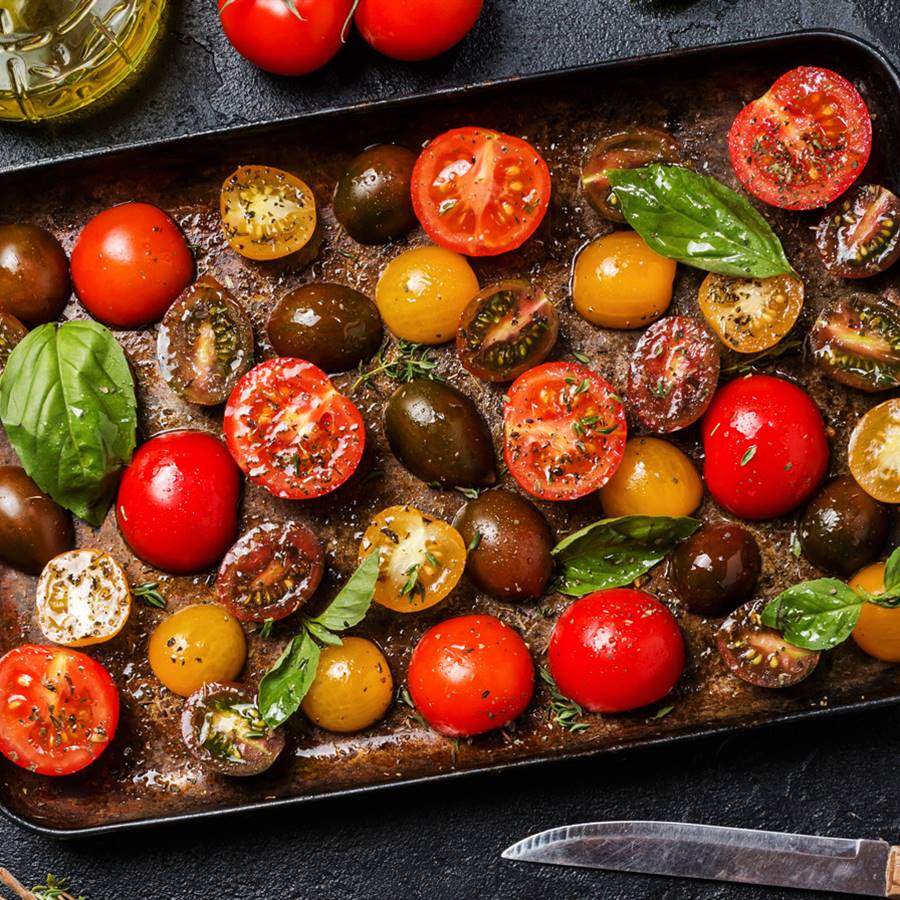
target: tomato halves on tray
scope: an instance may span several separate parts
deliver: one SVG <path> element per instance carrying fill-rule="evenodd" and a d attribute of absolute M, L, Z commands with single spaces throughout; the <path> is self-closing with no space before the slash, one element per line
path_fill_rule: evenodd
<path fill-rule="evenodd" d="M 119 698 L 113 679 L 102 665 L 80 652 L 66 648 L 26 644 L 13 649 L 0 659 L 0 753 L 21 767 L 42 775 L 68 775 L 86 767 L 102 754 L 115 734 L 119 718 Z"/>
<path fill-rule="evenodd" d="M 412 175 L 412 199 L 415 213 L 430 238 L 443 247 L 471 256 L 490 256 L 516 249 L 532 235 L 544 217 L 549 204 L 551 184 L 549 169 L 540 154 L 523 139 L 482 128 L 464 127 L 449 131 L 432 140 L 418 158 Z"/>
<path fill-rule="evenodd" d="M 362 416 L 352 402 L 337 391 L 323 371 L 306 361 L 292 358 L 275 358 L 258 365 L 245 375 L 234 389 L 225 409 L 224 427 L 227 444 L 235 460 L 248 477 L 276 496 L 288 499 L 309 499 L 324 495 L 340 487 L 353 473 L 361 460 L 365 444 L 365 430 Z"/>
<path fill-rule="evenodd" d="M 549 500 L 573 500 L 604 486 L 622 460 L 627 430 L 624 407 L 619 396 L 610 384 L 588 368 L 574 363 L 554 362 L 531 369 L 516 380 L 511 386 L 504 409 L 505 459 L 510 472 L 522 488 L 538 498 Z"/>
<path fill-rule="evenodd" d="M 760 200 L 782 208 L 800 210 L 825 206 L 844 192 L 860 175 L 869 157 L 872 141 L 871 119 L 865 102 L 855 87 L 838 73 L 818 67 L 798 67 L 782 75 L 764 95 L 746 106 L 734 120 L 729 133 L 729 150 L 734 171 L 746 189 Z"/>

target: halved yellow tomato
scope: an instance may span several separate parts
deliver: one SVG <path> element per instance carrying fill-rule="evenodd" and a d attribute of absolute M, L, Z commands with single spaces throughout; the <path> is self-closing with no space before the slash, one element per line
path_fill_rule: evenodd
<path fill-rule="evenodd" d="M 397 612 L 416 612 L 434 605 L 444 599 L 455 587 L 463 574 L 466 558 L 466 546 L 459 532 L 448 523 L 426 514 L 411 506 L 392 506 L 377 514 L 363 536 L 359 550 L 360 562 L 375 551 L 379 553 L 380 571 L 374 597 L 374 601 Z"/>
<path fill-rule="evenodd" d="M 108 641 L 120 632 L 128 618 L 131 608 L 131 591 L 124 571 L 109 554 L 99 549 L 85 548 L 65 552 L 55 557 L 46 564 L 38 580 L 36 592 L 36 611 L 39 627 L 48 640 L 68 647 L 81 647 Z"/>
<path fill-rule="evenodd" d="M 241 255 L 254 260 L 271 260 L 281 258 L 302 249 L 314 235 L 317 221 L 315 200 L 311 189 L 300 179 L 288 172 L 273 167 L 252 165 L 240 167 L 225 180 L 220 193 L 220 206 L 222 226 L 231 247 Z"/>
<path fill-rule="evenodd" d="M 739 353 L 757 353 L 774 346 L 786 336 L 797 320 L 804 302 L 804 286 L 800 280 L 786 274 L 763 279 L 747 279 L 710 273 L 703 281 L 699 290 L 699 305 L 705 319 L 724 344 Z"/>
<path fill-rule="evenodd" d="M 887 503 L 900 503 L 900 398 L 895 398 L 875 406 L 860 419 L 850 436 L 848 451 L 850 472 L 861 487 L 876 500 Z"/>

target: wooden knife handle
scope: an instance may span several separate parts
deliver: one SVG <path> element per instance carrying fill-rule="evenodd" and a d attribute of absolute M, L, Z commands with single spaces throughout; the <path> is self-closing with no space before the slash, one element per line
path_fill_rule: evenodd
<path fill-rule="evenodd" d="M 888 860 L 886 875 L 886 897 L 900 897 L 900 845 L 892 845 Z"/>

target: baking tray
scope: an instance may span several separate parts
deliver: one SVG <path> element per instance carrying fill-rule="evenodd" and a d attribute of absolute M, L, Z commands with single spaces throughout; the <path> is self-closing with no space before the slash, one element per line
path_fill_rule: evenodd
<path fill-rule="evenodd" d="M 563 336 L 554 355 L 569 359 L 573 350 L 588 353 L 594 368 L 619 385 L 638 332 L 601 332 L 574 315 L 568 298 L 569 268 L 579 245 L 611 228 L 584 204 L 576 183 L 580 161 L 599 134 L 636 124 L 667 127 L 680 141 L 687 158 L 734 186 L 726 149 L 727 126 L 744 103 L 761 93 L 785 68 L 803 63 L 832 67 L 857 82 L 874 115 L 875 149 L 864 177 L 897 189 L 900 172 L 887 150 L 900 144 L 900 81 L 880 51 L 848 34 L 818 31 L 683 51 L 465 88 L 68 158 L 0 173 L 3 219 L 35 221 L 54 230 L 68 250 L 86 219 L 110 204 L 136 198 L 156 203 L 175 215 L 195 249 L 199 272 L 211 272 L 234 289 L 255 322 L 259 358 L 272 355 L 263 338 L 268 310 L 285 291 L 311 280 L 335 280 L 372 294 L 378 272 L 404 246 L 425 242 L 421 232 L 387 247 L 361 248 L 336 226 L 329 207 L 331 188 L 347 160 L 366 144 L 392 140 L 414 147 L 449 127 L 475 123 L 526 136 L 545 155 L 554 176 L 554 199 L 546 222 L 523 248 L 503 257 L 473 261 L 481 283 L 526 274 L 544 288 L 560 307 Z M 359 735 L 337 736 L 316 730 L 298 714 L 288 725 L 288 748 L 268 774 L 245 780 L 206 775 L 181 744 L 178 722 L 182 701 L 160 688 L 146 662 L 147 637 L 164 613 L 139 606 L 118 638 L 89 652 L 109 667 L 121 689 L 123 708 L 120 731 L 100 762 L 68 778 L 40 778 L 0 759 L 0 809 L 16 822 L 48 835 L 72 837 L 235 812 L 287 806 L 308 800 L 648 745 L 900 702 L 900 669 L 865 657 L 851 641 L 824 657 L 814 676 L 784 692 L 753 689 L 729 675 L 711 646 L 716 624 L 680 611 L 660 565 L 644 586 L 671 602 L 686 634 L 689 666 L 672 697 L 650 709 L 617 716 L 587 717 L 591 727 L 579 734 L 564 732 L 549 719 L 547 690 L 540 684 L 530 709 L 511 728 L 469 740 L 452 741 L 424 729 L 409 708 L 397 702 L 383 723 Z M 331 571 L 315 602 L 324 603 L 353 569 L 358 536 L 373 511 L 396 502 L 411 502 L 448 520 L 465 500 L 458 492 L 431 490 L 401 468 L 385 448 L 379 413 L 393 383 L 381 379 L 353 394 L 366 419 L 371 452 L 349 484 L 323 500 L 290 504 L 248 484 L 242 503 L 242 529 L 286 515 L 310 522 L 322 535 Z M 218 222 L 218 187 L 236 164 L 273 164 L 301 174 L 317 195 L 322 221 L 316 257 L 256 265 L 227 249 Z M 425 612 L 404 617 L 376 607 L 357 630 L 382 644 L 399 686 L 413 645 L 424 630 L 443 618 L 477 609 L 496 614 L 523 632 L 538 657 L 566 600 L 557 594 L 527 605 L 500 604 L 478 594 L 465 580 L 447 601 Z M 180 403 L 160 381 L 154 359 L 155 331 L 118 333 L 136 374 L 141 402 L 140 426 L 143 437 L 178 425 L 219 431 L 222 410 L 205 411 Z M 769 370 L 800 380 L 816 398 L 833 432 L 832 474 L 844 472 L 847 426 L 876 401 L 824 380 L 803 353 L 779 359 Z M 848 288 L 826 275 L 812 245 L 810 227 L 819 216 L 767 210 L 794 264 L 807 283 L 807 304 L 799 328 L 807 330 L 820 306 Z M 112 516 L 98 531 L 79 524 L 78 545 L 100 545 L 122 560 L 133 583 L 159 579 L 172 611 L 187 603 L 213 599 L 207 577 L 165 578 L 135 559 L 118 536 Z M 0 569 L 0 652 L 40 636 L 33 617 L 34 578 Z M 752 526 L 764 553 L 763 596 L 814 573 L 790 552 L 795 517 Z M 471 394 L 486 415 L 499 447 L 502 389 L 477 382 L 458 368 L 452 348 L 438 351 L 439 373 Z M 560 537 L 601 515 L 596 498 L 541 507 Z M 266 641 L 253 634 L 245 681 L 255 684 L 292 633 L 290 618 Z M 680 266 L 671 313 L 696 314 L 696 292 L 702 273 Z M 696 460 L 700 450 L 695 427 L 673 439 Z M 707 499 L 698 514 L 707 521 L 723 518 Z M 15 459 L 0 436 L 0 462 Z M 344 390 L 353 383 L 353 374 L 335 378 Z M 84 315 L 73 301 L 65 316 Z M 882 288 L 890 275 L 869 283 Z"/>

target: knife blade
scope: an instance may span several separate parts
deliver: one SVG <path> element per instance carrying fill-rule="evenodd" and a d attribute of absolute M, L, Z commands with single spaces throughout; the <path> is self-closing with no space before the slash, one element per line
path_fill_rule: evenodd
<path fill-rule="evenodd" d="M 635 821 L 613 821 L 570 825 L 536 833 L 507 848 L 501 855 L 509 860 L 753 884 L 800 889 L 840 892 L 865 896 L 900 897 L 900 848 L 879 840 L 832 838 L 673 822 Z"/>

